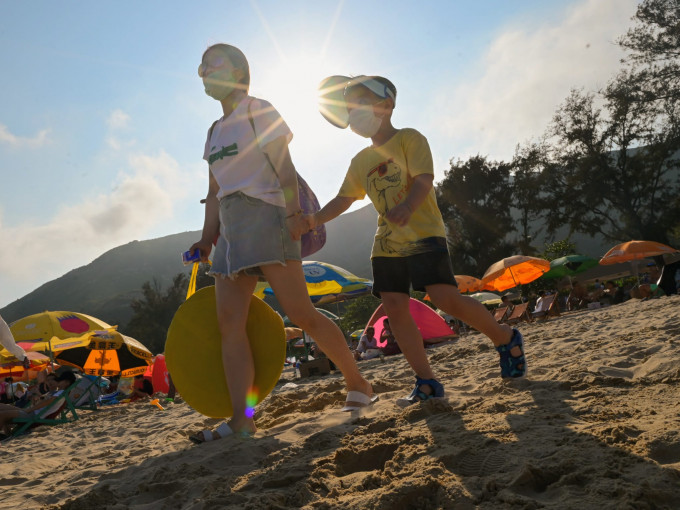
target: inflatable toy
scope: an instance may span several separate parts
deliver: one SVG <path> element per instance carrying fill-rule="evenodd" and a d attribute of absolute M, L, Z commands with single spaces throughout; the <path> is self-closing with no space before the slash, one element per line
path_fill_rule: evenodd
<path fill-rule="evenodd" d="M 233 411 L 224 373 L 221 348 L 221 340 L 217 320 L 214 287 L 210 286 L 199 290 L 180 306 L 173 319 L 168 332 L 165 348 L 165 362 L 177 390 L 186 402 L 197 411 L 209 417 L 220 418 L 230 417 Z M 257 297 L 252 296 L 246 327 L 254 362 L 255 373 L 254 384 L 255 396 L 249 395 L 249 406 L 261 401 L 270 393 L 280 378 L 285 359 L 285 333 L 282 319 L 274 310 Z"/>

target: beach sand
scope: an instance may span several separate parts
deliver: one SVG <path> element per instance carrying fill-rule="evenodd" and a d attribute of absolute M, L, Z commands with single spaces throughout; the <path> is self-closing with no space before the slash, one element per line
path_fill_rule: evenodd
<path fill-rule="evenodd" d="M 479 334 L 469 334 L 454 342 L 427 349 L 436 372 L 446 387 L 448 401 L 434 400 L 405 409 L 396 408 L 393 400 L 410 392 L 414 378 L 402 355 L 359 363 L 381 399 L 370 408 L 354 413 L 338 412 L 345 395 L 341 374 L 295 380 L 289 370 L 272 394 L 258 406 L 256 418 L 260 430 L 254 439 L 231 438 L 195 446 L 187 436 L 218 422 L 195 413 L 186 403 L 169 404 L 164 412 L 145 402 L 113 406 L 94 412 L 82 411 L 80 420 L 61 426 L 35 428 L 30 434 L 0 445 L 0 501 L 2 508 L 97 509 L 292 509 L 489 509 L 582 508 L 613 509 L 680 508 L 680 296 L 643 301 L 634 300 L 604 309 L 580 311 L 519 326 L 525 336 L 530 375 L 524 380 L 502 381 L 490 341 Z"/>

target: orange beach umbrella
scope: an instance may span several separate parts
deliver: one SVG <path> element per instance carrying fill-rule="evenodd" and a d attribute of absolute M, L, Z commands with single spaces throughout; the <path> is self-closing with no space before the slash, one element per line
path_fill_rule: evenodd
<path fill-rule="evenodd" d="M 491 265 L 487 270 L 481 280 L 483 290 L 502 291 L 524 284 L 532 282 L 550 270 L 550 264 L 548 260 L 522 255 L 515 255 L 503 259 Z"/>
<path fill-rule="evenodd" d="M 475 292 L 481 290 L 481 280 L 475 277 L 470 276 L 466 275 L 456 275 L 455 277 L 456 281 L 459 291 L 464 293 L 471 292 Z"/>
<path fill-rule="evenodd" d="M 57 354 L 56 358 L 58 362 L 74 366 L 83 370 L 85 374 L 108 376 L 121 375 L 123 378 L 145 373 L 153 355 L 145 346 L 133 338 L 123 335 L 114 329 L 105 330 L 91 331 L 80 337 L 87 342 L 83 345 L 65 350 Z"/>
<path fill-rule="evenodd" d="M 679 250 L 661 243 L 650 241 L 633 240 L 614 246 L 600 259 L 599 264 L 604 265 L 608 265 L 642 259 L 660 255 L 678 253 Z"/>

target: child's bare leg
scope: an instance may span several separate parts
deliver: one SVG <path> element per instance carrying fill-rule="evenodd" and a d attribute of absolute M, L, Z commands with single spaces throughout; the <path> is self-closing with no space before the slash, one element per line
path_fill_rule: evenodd
<path fill-rule="evenodd" d="M 399 346 L 407 361 L 418 377 L 422 379 L 434 379 L 434 375 L 431 369 L 425 350 L 422 337 L 409 310 L 409 295 L 396 292 L 382 292 L 381 297 L 384 309 L 389 319 L 390 326 Z"/>
<path fill-rule="evenodd" d="M 222 355 L 225 374 L 233 409 L 233 415 L 229 423 L 230 428 L 235 432 L 253 433 L 257 430 L 252 417 L 246 417 L 246 396 L 252 387 L 254 379 L 254 364 L 246 330 L 246 324 L 251 298 L 257 279 L 256 277 L 242 275 L 233 280 L 226 278 L 216 277 L 215 282 L 218 322 L 222 338 Z"/>
<path fill-rule="evenodd" d="M 308 296 L 306 284 L 300 261 L 287 260 L 285 266 L 275 264 L 263 266 L 262 269 L 284 311 L 293 322 L 313 337 L 323 351 L 341 371 L 345 379 L 349 391 L 358 391 L 370 396 L 372 392 L 371 384 L 363 378 L 359 371 L 353 356 L 340 329 L 329 319 L 314 308 Z"/>
<path fill-rule="evenodd" d="M 482 303 L 468 296 L 462 296 L 456 286 L 445 284 L 436 284 L 425 287 L 432 301 L 438 308 L 468 324 L 490 338 L 494 346 L 506 345 L 511 342 L 512 328 L 506 324 L 499 324 Z M 514 356 L 521 356 L 521 351 L 519 347 L 515 347 L 509 352 Z"/>

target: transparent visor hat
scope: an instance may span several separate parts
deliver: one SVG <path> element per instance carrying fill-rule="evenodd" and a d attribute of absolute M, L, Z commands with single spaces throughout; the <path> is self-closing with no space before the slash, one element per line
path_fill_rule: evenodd
<path fill-rule="evenodd" d="M 319 93 L 318 102 L 319 110 L 323 117 L 334 126 L 344 129 L 348 127 L 349 123 L 349 113 L 345 97 L 346 91 L 352 87 L 360 85 L 366 88 L 378 96 L 384 99 L 389 98 L 395 99 L 394 93 L 384 84 L 368 76 L 361 75 L 354 77 L 350 77 L 338 75 L 334 75 L 327 78 L 322 81 L 319 86 Z"/>

